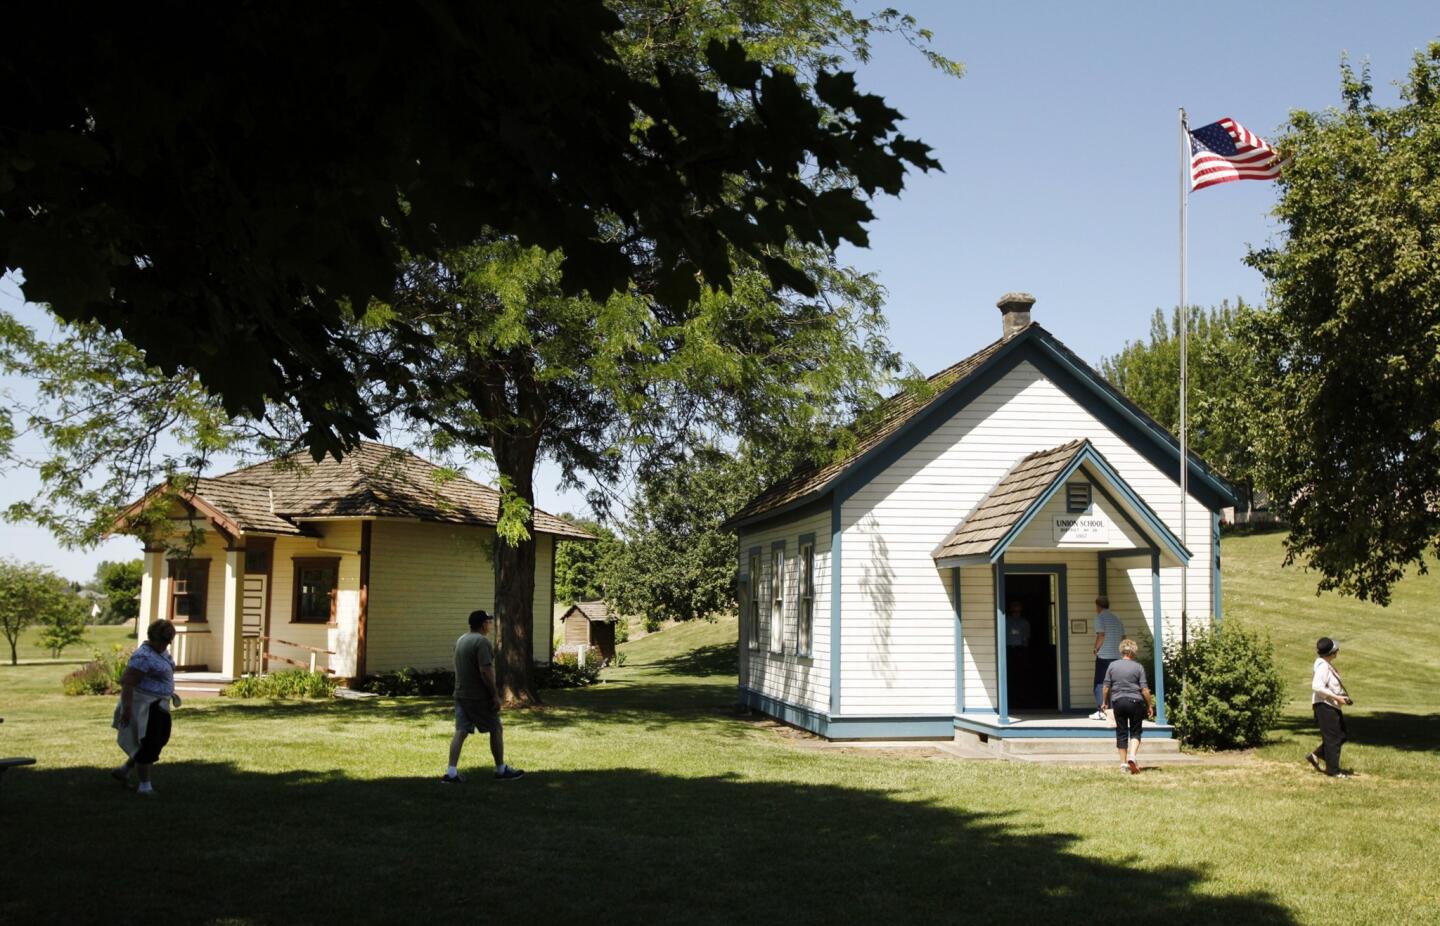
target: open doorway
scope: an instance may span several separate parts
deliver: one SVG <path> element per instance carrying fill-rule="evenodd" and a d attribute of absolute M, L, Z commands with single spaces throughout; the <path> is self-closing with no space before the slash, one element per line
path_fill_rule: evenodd
<path fill-rule="evenodd" d="M 1006 649 L 1008 702 L 1011 711 L 1055 711 L 1061 708 L 1059 685 L 1057 641 L 1056 576 L 1050 573 L 1017 574 L 1009 573 L 1003 577 L 1007 618 L 1007 644 Z"/>

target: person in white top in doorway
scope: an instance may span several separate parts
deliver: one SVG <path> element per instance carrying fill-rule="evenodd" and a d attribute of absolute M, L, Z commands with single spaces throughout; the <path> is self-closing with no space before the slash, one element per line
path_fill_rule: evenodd
<path fill-rule="evenodd" d="M 1095 658 L 1095 670 L 1093 679 L 1096 711 L 1088 717 L 1093 720 L 1108 720 L 1103 700 L 1103 685 L 1106 673 L 1110 665 L 1121 657 L 1120 644 L 1124 638 L 1125 630 L 1119 618 L 1110 611 L 1108 596 L 1102 595 L 1095 599 L 1096 615 L 1096 634 L 1093 650 Z"/>
<path fill-rule="evenodd" d="M 1333 665 L 1334 660 L 1340 649 L 1339 643 L 1328 637 L 1322 637 L 1317 642 L 1317 657 L 1313 665 L 1312 688 L 1312 707 L 1323 742 L 1305 758 L 1312 767 L 1321 772 L 1322 757 L 1324 762 L 1323 772 L 1331 778 L 1345 778 L 1349 775 L 1341 770 L 1340 761 L 1341 748 L 1347 739 L 1346 725 L 1341 707 L 1354 704 Z"/>

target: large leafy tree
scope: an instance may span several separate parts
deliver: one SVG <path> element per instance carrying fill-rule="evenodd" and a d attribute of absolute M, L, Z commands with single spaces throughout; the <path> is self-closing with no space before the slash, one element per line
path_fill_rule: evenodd
<path fill-rule="evenodd" d="M 646 478 L 631 508 L 623 532 L 625 544 L 613 561 L 607 599 L 620 613 L 640 615 L 652 630 L 665 620 L 711 619 L 736 607 L 736 536 L 720 526 L 780 472 L 781 464 L 765 462 L 746 447 L 731 453 L 715 447 L 701 447 L 684 461 Z"/>
<path fill-rule="evenodd" d="M 841 240 L 864 244 L 868 194 L 899 191 L 905 165 L 936 166 L 925 147 L 896 132 L 895 114 L 877 98 L 858 94 L 847 75 L 817 70 L 809 81 L 787 64 L 817 42 L 834 47 L 869 22 L 836 16 L 841 4 L 621 3 L 624 20 L 599 0 L 293 5 L 241 1 L 197 6 L 171 0 L 136 11 L 115 4 L 87 10 L 82 30 L 63 4 L 25 4 L 7 12 L 7 32 L 24 38 L 0 57 L 6 116 L 0 122 L 0 270 L 23 270 L 25 295 L 71 321 L 96 320 L 129 341 L 163 372 L 192 371 L 231 415 L 264 416 L 280 404 L 298 416 L 311 451 L 338 453 L 378 427 L 377 413 L 350 385 L 357 375 L 403 392 L 410 378 L 404 355 L 370 356 L 346 335 L 347 308 L 390 293 L 404 254 L 431 257 L 494 232 L 567 256 L 564 291 L 604 297 L 643 275 L 658 298 L 682 304 L 708 286 L 728 288 L 735 254 L 745 255 L 774 283 L 813 293 L 812 282 L 776 253 L 792 240 L 832 250 Z M 815 170 L 846 176 L 839 186 L 810 182 Z M 626 38 L 622 30 L 660 37 L 652 49 Z M 722 27 L 696 34 L 694 24 L 714 12 Z"/>
<path fill-rule="evenodd" d="M 1286 550 L 1320 573 L 1320 586 L 1383 603 L 1407 566 L 1423 568 L 1426 550 L 1440 552 L 1440 248 L 1440 42 L 1416 56 L 1396 107 L 1376 105 L 1368 73 L 1342 68 L 1342 107 L 1324 112 L 1296 112 L 1278 143 L 1290 158 L 1281 176 L 1277 215 L 1286 234 L 1280 246 L 1254 251 L 1249 260 L 1265 274 L 1271 297 L 1270 311 L 1255 315 L 1243 335 L 1256 350 L 1258 375 L 1254 387 L 1261 483 L 1291 526 Z"/>
<path fill-rule="evenodd" d="M 595 541 L 563 541 L 557 544 L 555 566 L 555 595 L 557 603 L 569 605 L 581 601 L 604 600 L 610 583 L 611 564 L 621 548 L 621 541 L 610 528 L 592 519 L 575 519 L 566 516 L 597 538 Z"/>
<path fill-rule="evenodd" d="M 127 561 L 102 561 L 97 568 L 93 587 L 106 599 L 101 623 L 118 624 L 133 621 L 139 614 L 139 602 L 143 573 L 143 561 L 136 559 Z"/>
<path fill-rule="evenodd" d="M 928 37 L 909 20 L 887 12 L 875 20 L 856 18 L 837 0 L 805 4 L 708 2 L 619 4 L 624 28 L 614 40 L 625 77 L 665 94 L 676 81 L 709 96 L 711 108 L 695 116 L 734 128 L 749 160 L 735 161 L 719 143 L 711 153 L 726 170 L 686 175 L 716 199 L 713 208 L 690 204 L 725 242 L 723 272 L 692 275 L 694 298 L 676 298 L 671 261 L 654 240 L 624 246 L 631 280 L 622 290 L 575 292 L 570 250 L 539 247 L 503 223 L 467 234 L 444 228 L 419 249 L 398 238 L 392 284 L 382 297 L 342 304 L 333 329 L 352 357 L 326 383 L 371 420 L 404 429 L 441 453 L 483 451 L 499 470 L 503 499 L 497 567 L 503 685 L 514 700 L 532 698 L 528 660 L 535 549 L 529 527 L 535 464 L 543 456 L 560 462 L 571 485 L 589 484 L 599 511 L 623 474 L 656 472 L 698 440 L 741 434 L 757 441 L 792 433 L 819 434 L 865 405 L 898 362 L 883 336 L 880 290 L 873 280 L 834 263 L 838 233 L 860 241 L 869 211 L 863 196 L 899 188 L 905 164 L 934 166 L 924 148 L 897 135 L 896 114 L 878 98 L 858 93 L 851 77 L 828 70 L 844 56 L 864 59 L 874 29 L 894 29 L 922 46 Z M 161 427 L 153 417 L 120 414 L 104 400 L 67 394 L 64 414 L 27 414 L 29 425 L 68 442 L 71 456 L 127 433 L 115 425 L 92 434 L 101 407 L 111 421 L 140 421 L 134 444 Z M 11 365 L 64 371 L 70 383 L 100 383 L 111 369 L 101 345 L 114 336 L 91 328 L 83 345 L 33 343 Z M 186 435 L 197 457 L 233 442 L 237 421 L 219 423 L 203 377 L 182 373 L 164 380 L 202 425 Z M 272 403 L 261 418 L 238 421 L 254 437 L 314 443 L 314 420 L 295 403 Z M 785 229 L 777 239 L 752 247 L 725 229 L 748 216 Z M 123 395 L 145 388 L 144 355 L 121 363 Z M 623 213 L 596 217 L 601 236 L 636 242 Z M 805 205 L 762 193 L 766 178 L 804 188 Z M 89 489 L 83 475 L 64 484 L 63 454 L 54 477 L 77 500 Z M 654 115 L 635 108 L 635 131 L 644 139 L 655 131 Z M 21 514 L 47 518 L 47 506 L 37 503 Z M 403 370 L 398 378 L 374 378 L 374 370 Z M 86 357 L 102 357 L 98 372 L 83 363 Z M 954 73 L 958 66 L 932 55 L 937 65 Z"/>
<path fill-rule="evenodd" d="M 1194 305 L 1188 310 L 1188 362 L 1189 394 L 1187 399 L 1188 447 L 1215 467 L 1241 491 L 1245 508 L 1253 505 L 1255 470 L 1253 424 L 1248 391 L 1252 352 L 1240 333 L 1240 323 L 1254 311 L 1241 299 L 1233 307 L 1226 302 L 1207 310 Z M 1101 374 L 1171 433 L 1179 434 L 1179 311 L 1166 314 L 1157 308 L 1152 318 L 1148 340 L 1127 341 L 1119 353 L 1101 359 Z"/>

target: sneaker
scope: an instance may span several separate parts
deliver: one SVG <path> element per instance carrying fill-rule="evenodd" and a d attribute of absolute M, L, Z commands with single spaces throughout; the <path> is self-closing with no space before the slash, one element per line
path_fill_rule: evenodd
<path fill-rule="evenodd" d="M 447 774 L 443 775 L 439 779 L 441 783 L 452 784 L 457 784 L 464 783 L 466 780 L 464 776 L 458 773 L 453 776 Z"/>
<path fill-rule="evenodd" d="M 1328 774 L 1327 777 L 1334 779 L 1347 779 L 1352 777 L 1350 773 L 1342 772 L 1337 772 L 1332 774 Z"/>
<path fill-rule="evenodd" d="M 1306 755 L 1306 760 L 1313 769 L 1318 772 L 1323 772 L 1320 760 L 1314 753 L 1311 753 Z"/>
<path fill-rule="evenodd" d="M 1126 761 L 1126 766 L 1131 775 L 1139 773 L 1140 769 L 1135 758 L 1131 758 Z"/>
<path fill-rule="evenodd" d="M 152 798 L 156 796 L 157 792 L 153 788 L 149 790 L 136 790 L 137 795 L 148 798 Z"/>
<path fill-rule="evenodd" d="M 132 787 L 129 781 L 129 770 L 122 766 L 114 769 L 109 773 L 112 778 L 128 789 Z"/>
<path fill-rule="evenodd" d="M 1095 712 L 1088 716 L 1088 719 L 1102 721 L 1108 720 L 1108 718 L 1105 712 L 1097 709 Z"/>
<path fill-rule="evenodd" d="M 525 773 L 521 770 L 507 766 L 504 771 L 497 771 L 495 774 L 495 779 L 504 781 L 515 780 L 523 777 Z"/>

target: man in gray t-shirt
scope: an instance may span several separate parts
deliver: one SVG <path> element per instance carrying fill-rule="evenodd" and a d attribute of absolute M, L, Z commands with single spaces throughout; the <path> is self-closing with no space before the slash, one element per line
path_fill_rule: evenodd
<path fill-rule="evenodd" d="M 1102 704 L 1102 685 L 1105 673 L 1111 663 L 1120 658 L 1119 645 L 1125 634 L 1124 628 L 1118 617 L 1109 610 L 1109 598 L 1102 594 L 1095 599 L 1096 615 L 1095 621 L 1096 633 L 1093 649 L 1095 660 L 1095 669 L 1093 681 L 1097 711 L 1089 717 L 1099 720 L 1106 720 Z"/>
<path fill-rule="evenodd" d="M 494 645 L 488 634 L 493 624 L 493 618 L 482 609 L 471 613 L 468 619 L 470 631 L 457 639 L 454 652 L 455 670 L 455 731 L 450 747 L 447 771 L 441 780 L 446 783 L 464 782 L 457 766 L 464 741 L 472 732 L 489 732 L 491 750 L 495 763 L 495 779 L 512 780 L 523 776 L 523 772 L 504 763 L 503 729 L 499 715 L 501 700 L 494 669 Z"/>

